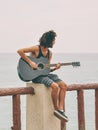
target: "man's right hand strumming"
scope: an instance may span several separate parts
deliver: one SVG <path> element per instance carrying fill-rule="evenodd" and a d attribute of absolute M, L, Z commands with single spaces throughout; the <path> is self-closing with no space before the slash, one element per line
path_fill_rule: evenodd
<path fill-rule="evenodd" d="M 31 61 L 29 64 L 30 64 L 31 68 L 36 69 L 38 68 L 36 67 L 38 67 L 36 63 Z"/>

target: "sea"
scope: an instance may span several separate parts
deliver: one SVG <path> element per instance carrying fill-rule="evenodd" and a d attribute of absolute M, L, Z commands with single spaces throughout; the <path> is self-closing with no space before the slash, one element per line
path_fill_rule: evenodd
<path fill-rule="evenodd" d="M 61 79 L 65 81 L 68 85 L 73 84 L 83 84 L 94 83 L 98 83 L 98 53 L 54 53 L 53 56 L 51 63 L 59 63 L 76 62 L 80 62 L 80 66 L 79 67 L 75 67 L 71 65 L 69 66 L 63 66 L 58 70 L 52 73 L 54 73 L 58 74 Z M 20 80 L 17 73 L 17 65 L 20 57 L 19 56 L 17 53 L 0 53 L 0 88 L 11 88 L 22 87 L 26 87 L 26 83 Z M 69 121 L 66 125 L 67 130 L 78 130 L 78 120 L 77 101 L 77 92 L 75 91 L 67 91 L 65 101 L 66 107 L 65 105 L 66 113 L 67 117 L 68 115 Z M 86 130 L 95 130 L 95 95 L 94 90 L 84 90 L 84 96 L 85 102 L 84 100 L 85 110 L 85 124 Z M 13 121 L 12 114 L 12 96 L 3 96 L 5 97 L 0 97 L 0 130 L 11 130 L 11 126 L 13 126 L 12 121 Z M 26 97 L 27 96 L 23 95 L 21 97 L 21 116 L 22 130 L 26 130 Z"/>

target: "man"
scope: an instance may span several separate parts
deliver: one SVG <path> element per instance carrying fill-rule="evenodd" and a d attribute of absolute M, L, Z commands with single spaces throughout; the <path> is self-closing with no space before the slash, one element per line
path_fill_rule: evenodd
<path fill-rule="evenodd" d="M 64 106 L 66 91 L 67 85 L 55 74 L 49 73 L 48 75 L 42 76 L 42 75 L 32 80 L 33 82 L 37 83 L 41 83 L 45 84 L 46 87 L 50 87 L 52 88 L 52 92 L 51 94 L 53 102 L 54 107 L 55 111 L 54 109 L 54 115 L 58 116 L 57 117 L 66 121 L 68 121 L 68 117 L 65 115 L 64 110 Z M 25 53 L 30 53 L 31 56 L 35 58 L 45 57 L 48 58 L 50 64 L 52 57 L 52 53 L 49 49 L 49 48 L 53 48 L 53 47 L 55 43 L 55 41 L 56 33 L 52 30 L 49 31 L 44 33 L 40 39 L 39 41 L 39 45 L 37 45 L 27 48 L 20 49 L 17 51 L 20 56 L 34 69 L 37 69 L 37 64 L 29 59 L 26 55 Z M 50 67 L 50 70 L 51 72 L 60 68 L 60 63 L 59 63 L 54 67 Z"/>

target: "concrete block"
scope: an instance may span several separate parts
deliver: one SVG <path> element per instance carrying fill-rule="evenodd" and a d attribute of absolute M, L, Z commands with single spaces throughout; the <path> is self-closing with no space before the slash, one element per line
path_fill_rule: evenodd
<path fill-rule="evenodd" d="M 60 120 L 56 117 L 55 117 L 53 113 L 54 112 L 53 101 L 52 103 L 51 92 L 51 88 L 48 88 L 42 84 L 27 83 L 27 87 L 33 87 L 35 91 L 35 95 L 27 95 L 26 100 L 26 130 L 61 130 Z"/>

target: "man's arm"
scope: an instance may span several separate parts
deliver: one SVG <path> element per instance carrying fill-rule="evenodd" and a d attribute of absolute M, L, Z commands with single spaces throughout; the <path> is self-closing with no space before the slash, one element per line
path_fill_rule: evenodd
<path fill-rule="evenodd" d="M 22 57 L 20 58 L 22 58 L 33 68 L 37 68 L 37 64 L 36 63 L 31 61 L 26 55 L 25 53 L 33 52 L 37 51 L 38 47 L 37 49 L 37 46 L 32 46 L 34 47 L 20 49 L 16 52 Z"/>
<path fill-rule="evenodd" d="M 61 66 L 59 62 L 56 66 L 50 67 L 50 72 L 52 72 L 60 68 Z M 52 56 L 52 52 L 51 51 L 49 59 L 49 63 L 51 63 Z"/>

